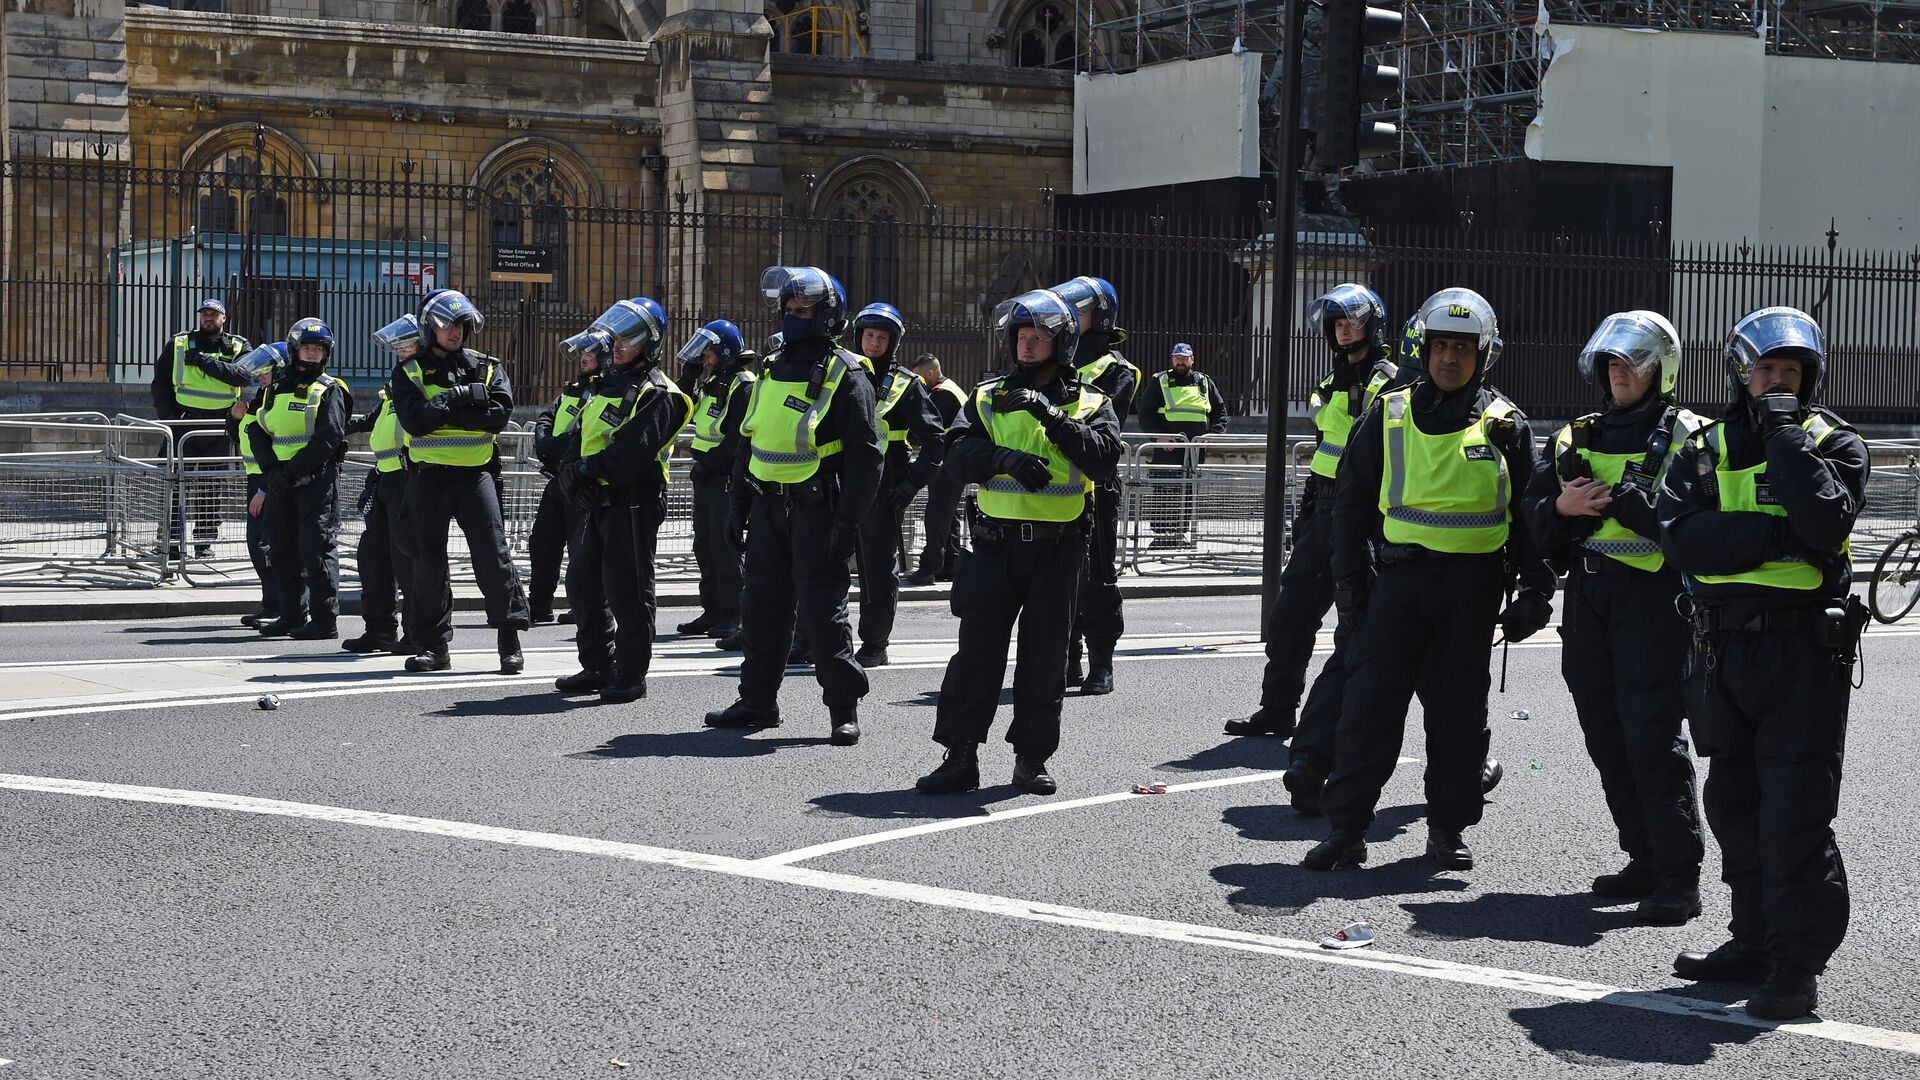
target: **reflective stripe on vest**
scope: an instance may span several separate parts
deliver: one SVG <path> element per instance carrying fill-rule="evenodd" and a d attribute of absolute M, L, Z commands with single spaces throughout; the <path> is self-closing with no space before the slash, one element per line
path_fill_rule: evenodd
<path fill-rule="evenodd" d="M 399 423 L 398 416 L 384 387 L 380 392 L 380 402 L 377 408 L 369 439 L 377 471 L 385 473 L 399 471 L 405 467 L 406 433 Z"/>
<path fill-rule="evenodd" d="M 242 417 L 238 424 L 237 434 L 240 454 L 245 472 L 249 475 L 260 475 L 263 470 L 254 452 L 250 436 L 250 428 L 257 426 L 257 416 L 253 413 L 248 413 Z"/>
<path fill-rule="evenodd" d="M 242 388 L 230 385 L 187 363 L 186 357 L 189 350 L 190 334 L 179 334 L 173 338 L 173 384 L 175 401 L 179 407 L 206 410 L 227 410 L 240 399 Z M 224 351 L 205 355 L 231 362 L 239 356 L 235 347 L 232 352 Z M 223 350 L 233 348 L 230 344 L 234 339 L 223 336 Z"/>
<path fill-rule="evenodd" d="M 820 423 L 837 388 L 850 371 L 849 354 L 839 349 L 828 359 L 826 374 L 816 397 L 807 398 L 808 382 L 761 377 L 754 383 L 747 411 L 740 430 L 750 441 L 749 473 L 758 480 L 780 483 L 800 483 L 815 475 L 822 460 L 839 452 L 843 445 L 837 440 L 820 446 L 815 440 Z"/>
<path fill-rule="evenodd" d="M 1005 474 L 996 475 L 980 485 L 976 503 L 981 513 L 994 519 L 1016 521 L 1067 522 L 1076 520 L 1085 513 L 1093 483 L 1065 455 L 1062 449 L 1048 437 L 1039 420 L 1025 411 L 996 412 L 992 406 L 995 392 L 1005 393 L 998 381 L 980 385 L 974 397 L 977 412 L 985 430 L 996 445 L 1022 451 L 1048 460 L 1051 481 L 1038 492 L 1031 492 Z M 1082 385 L 1077 398 L 1060 407 L 1071 419 L 1086 420 L 1107 400 L 1103 394 Z"/>
<path fill-rule="evenodd" d="M 416 462 L 430 464 L 475 467 L 486 466 L 492 458 L 495 436 L 491 433 L 448 425 L 436 429 L 428 435 L 411 437 L 407 442 L 411 459 Z M 409 361 L 403 369 L 427 399 L 433 397 L 417 361 Z M 488 363 L 481 381 L 490 384 L 494 366 Z"/>
<path fill-rule="evenodd" d="M 1170 422 L 1207 422 L 1210 417 L 1212 408 L 1208 389 L 1209 383 L 1205 376 L 1195 375 L 1193 384 L 1189 386 L 1175 386 L 1170 383 L 1172 372 L 1164 371 L 1156 375 L 1162 398 L 1160 412 L 1163 418 Z"/>
<path fill-rule="evenodd" d="M 275 460 L 283 464 L 310 443 L 322 401 L 329 390 L 339 382 L 331 376 L 323 374 L 308 387 L 305 396 L 279 393 L 277 387 L 270 389 L 269 402 L 260 410 L 258 423 L 270 436 Z"/>
<path fill-rule="evenodd" d="M 875 410 L 877 430 L 884 444 L 905 443 L 910 435 L 906 426 L 895 427 L 887 415 L 902 400 L 912 381 L 919 377 L 900 369 L 890 370 L 881 388 Z"/>
<path fill-rule="evenodd" d="M 717 393 L 707 391 L 704 383 L 695 401 L 693 422 L 694 432 L 690 447 L 697 452 L 710 452 L 724 441 L 724 421 L 733 396 L 743 384 L 751 384 L 757 379 L 751 371 L 741 370 L 735 374 L 725 387 Z"/>
<path fill-rule="evenodd" d="M 1766 461 L 1748 469 L 1730 469 L 1725 464 L 1724 424 L 1715 424 L 1708 431 L 1692 440 L 1697 449 L 1708 449 L 1713 454 L 1715 477 L 1718 485 L 1720 510 L 1734 512 L 1757 512 L 1776 517 L 1787 517 L 1787 510 L 1772 497 L 1765 480 Z M 1746 584 L 1795 591 L 1813 591 L 1821 588 L 1825 575 L 1822 568 L 1796 556 L 1763 563 L 1747 571 L 1726 575 L 1695 575 L 1695 580 L 1708 585 Z M 1819 447 L 1835 433 L 1844 430 L 1816 412 L 1802 424 Z M 1837 558 L 1850 561 L 1850 539 L 1842 543 Z"/>
<path fill-rule="evenodd" d="M 1433 436 L 1420 431 L 1411 419 L 1411 387 L 1385 395 L 1383 433 L 1386 459 L 1378 505 L 1383 517 L 1383 535 L 1390 544 L 1414 544 L 1443 553 L 1486 553 L 1496 551 L 1507 541 L 1510 518 L 1510 479 L 1504 456 L 1489 440 L 1488 420 L 1512 416 L 1514 406 L 1497 399 L 1461 431 Z"/>
<path fill-rule="evenodd" d="M 1313 421 L 1319 433 L 1319 442 L 1310 463 L 1311 473 L 1329 479 L 1334 478 L 1350 432 L 1359 414 L 1369 408 L 1391 378 L 1387 372 L 1376 372 L 1363 389 L 1359 411 L 1352 410 L 1352 395 L 1345 391 L 1335 392 L 1331 386 L 1331 375 L 1316 388 L 1309 403 L 1315 406 Z"/>
<path fill-rule="evenodd" d="M 1666 563 L 1657 540 L 1643 537 L 1616 519 L 1603 516 L 1597 529 L 1587 538 L 1575 544 L 1584 551 L 1609 557 L 1626 565 L 1650 572 L 1660 570 Z M 1551 468 L 1569 448 L 1587 463 L 1592 476 L 1610 487 L 1620 483 L 1628 467 L 1645 459 L 1651 450 L 1632 453 L 1603 454 L 1584 447 L 1573 447 L 1573 425 L 1567 425 L 1555 436 L 1553 456 L 1546 466 Z M 1659 464 L 1659 471 L 1653 478 L 1656 492 L 1675 447 L 1687 437 L 1698 424 L 1698 418 L 1683 410 L 1676 413 L 1667 452 Z M 1567 483 L 1563 479 L 1559 484 L 1563 490 Z"/>
<path fill-rule="evenodd" d="M 601 453 L 611 444 L 616 433 L 634 417 L 651 394 L 667 392 L 679 397 L 685 405 L 682 423 L 669 434 L 655 454 L 663 487 L 670 479 L 669 459 L 677 437 L 692 409 L 692 401 L 669 379 L 656 371 L 640 377 L 631 407 L 626 407 L 627 393 L 617 397 L 594 393 L 580 410 L 580 454 L 583 459 Z M 611 482 L 603 476 L 597 478 L 599 484 L 606 486 Z M 662 385 L 656 385 L 652 376 L 658 376 Z"/>

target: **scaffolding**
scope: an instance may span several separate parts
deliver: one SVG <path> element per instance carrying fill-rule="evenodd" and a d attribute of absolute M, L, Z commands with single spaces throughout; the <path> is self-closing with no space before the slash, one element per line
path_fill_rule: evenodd
<path fill-rule="evenodd" d="M 1541 78 L 1552 55 L 1555 25 L 1602 25 L 1762 36 L 1768 53 L 1875 62 L 1920 63 L 1920 0 L 1402 0 L 1403 38 L 1373 50 L 1372 60 L 1399 68 L 1402 88 L 1394 108 L 1368 113 L 1366 119 L 1392 122 L 1402 134 L 1396 155 L 1360 166 L 1360 171 L 1389 173 L 1462 166 L 1524 157 L 1525 131 L 1538 111 Z M 1083 39 L 1081 71 L 1122 72 L 1155 63 L 1248 50 L 1268 58 L 1262 117 L 1264 167 L 1274 169 L 1277 90 L 1286 0 L 1082 0 L 1076 6 L 1079 25 L 1090 29 Z M 1305 74 L 1311 83 L 1318 63 L 1309 40 Z"/>

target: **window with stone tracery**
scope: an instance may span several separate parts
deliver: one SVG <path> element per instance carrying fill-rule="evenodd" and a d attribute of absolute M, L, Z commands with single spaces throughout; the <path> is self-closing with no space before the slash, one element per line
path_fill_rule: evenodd
<path fill-rule="evenodd" d="M 902 300 L 900 289 L 901 240 L 899 226 L 903 217 L 901 199 L 891 186 L 870 178 L 856 178 L 840 189 L 827 205 L 826 217 L 832 222 L 827 245 L 828 269 L 839 275 L 861 305 L 877 300 L 898 303 Z"/>
<path fill-rule="evenodd" d="M 547 249 L 555 280 L 535 286 L 535 300 L 557 302 L 568 299 L 569 236 L 567 206 L 579 204 L 576 195 L 560 176 L 538 162 L 530 162 L 506 172 L 488 188 L 490 212 L 489 241 L 494 246 L 535 246 Z M 519 286 L 510 282 L 506 292 L 517 295 Z"/>
<path fill-rule="evenodd" d="M 1055 0 L 1043 0 L 1028 7 L 1011 26 L 1008 36 L 1009 59 L 1013 66 L 1035 68 L 1072 68 L 1077 52 L 1076 24 L 1073 9 Z"/>
<path fill-rule="evenodd" d="M 284 186 L 285 177 L 265 175 L 259 157 L 249 152 L 235 150 L 218 155 L 201 167 L 194 205 L 195 229 L 201 233 L 232 233 L 251 232 L 257 235 L 287 235 L 291 232 L 288 199 L 276 189 Z"/>

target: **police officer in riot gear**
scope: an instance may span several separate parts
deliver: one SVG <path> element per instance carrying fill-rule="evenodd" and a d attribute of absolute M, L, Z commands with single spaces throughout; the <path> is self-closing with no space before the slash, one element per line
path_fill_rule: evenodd
<path fill-rule="evenodd" d="M 1690 750 L 1681 728 L 1684 711 L 1683 677 L 1690 632 L 1673 604 L 1683 585 L 1661 553 L 1655 505 L 1661 476 L 1673 452 L 1704 422 L 1673 400 L 1682 357 L 1678 332 L 1657 312 L 1631 311 L 1607 317 L 1578 357 L 1581 375 L 1601 391 L 1604 408 L 1562 427 L 1551 444 L 1551 462 L 1537 472 L 1526 496 L 1527 521 L 1537 544 L 1567 576 L 1562 625 L 1561 665 L 1628 864 L 1622 870 L 1594 878 L 1594 893 L 1610 898 L 1639 899 L 1639 920 L 1664 925 L 1683 924 L 1700 911 L 1698 883 L 1703 847 Z"/>
<path fill-rule="evenodd" d="M 699 575 L 700 615 L 676 627 L 677 632 L 726 639 L 739 632 L 743 560 L 727 539 L 726 520 L 730 510 L 729 486 L 742 439 L 739 431 L 756 377 L 751 364 L 757 355 L 746 349 L 739 327 L 727 320 L 713 320 L 692 334 L 676 356 L 688 374 L 681 385 L 694 387 L 690 479 L 693 489 L 693 545 Z"/>
<path fill-rule="evenodd" d="M 1335 743 L 1334 767 L 1319 801 L 1331 827 L 1329 837 L 1306 855 L 1302 865 L 1321 870 L 1366 860 L 1365 832 L 1401 750 L 1408 705 L 1417 693 L 1423 706 L 1429 762 L 1426 772 L 1428 854 L 1448 869 L 1471 869 L 1474 859 L 1461 834 L 1482 815 L 1491 647 L 1496 624 L 1510 642 L 1524 640 L 1549 622 L 1554 576 L 1523 525 L 1512 527 L 1537 465 L 1531 428 L 1516 407 L 1485 384 L 1501 348 L 1495 312 L 1479 293 L 1457 288 L 1437 292 L 1419 310 L 1426 380 L 1383 394 L 1351 431 L 1337 474 L 1332 561 L 1336 606 L 1344 623 L 1358 620 Z M 1520 593 L 1501 610 L 1517 576 Z"/>
<path fill-rule="evenodd" d="M 898 565 L 904 512 L 939 467 L 944 454 L 946 429 L 922 379 L 897 362 L 896 354 L 905 332 L 904 316 L 890 303 L 873 303 L 860 310 L 853 322 L 856 349 L 873 363 L 876 392 L 876 417 L 884 440 L 885 460 L 878 497 L 862 518 L 858 562 L 861 585 L 858 632 L 861 644 L 855 658 L 863 668 L 886 665 L 900 587 Z"/>
<path fill-rule="evenodd" d="M 1119 582 L 1118 532 L 1124 496 L 1118 469 L 1098 486 L 1092 533 L 1069 653 L 1067 683 L 1090 695 L 1109 694 L 1113 688 L 1112 656 L 1125 627 Z M 1052 290 L 1077 311 L 1080 331 L 1072 362 L 1076 380 L 1106 395 L 1121 424 L 1132 410 L 1142 373 L 1116 349 L 1128 336 L 1117 324 L 1117 291 L 1107 279 L 1082 275 Z M 1087 671 L 1081 675 L 1082 641 L 1087 657 Z"/>
<path fill-rule="evenodd" d="M 568 351 L 599 350 L 606 354 L 578 422 L 575 455 L 562 468 L 556 482 L 585 516 L 567 583 L 569 603 L 575 613 L 581 672 L 555 681 L 562 693 L 598 692 L 601 702 L 624 703 L 644 697 L 655 632 L 656 601 L 654 564 L 658 529 L 665 518 L 669 460 L 676 438 L 691 416 L 692 402 L 659 368 L 667 322 L 664 309 L 651 298 L 637 297 L 615 303 L 586 332 L 567 341 Z"/>
<path fill-rule="evenodd" d="M 535 420 L 533 447 L 542 473 L 548 477 L 528 535 L 530 619 L 536 624 L 554 621 L 553 600 L 559 587 L 562 562 L 573 554 L 580 516 L 555 479 L 577 440 L 574 436 L 582 412 L 591 396 L 591 381 L 600 371 L 605 354 L 600 348 L 565 348 L 568 362 L 577 364 L 579 377 L 567 383 L 553 402 Z"/>
<path fill-rule="evenodd" d="M 406 662 L 408 672 L 440 672 L 451 667 L 452 611 L 447 551 L 449 526 L 456 520 L 465 536 L 485 603 L 489 625 L 496 628 L 501 673 L 517 674 L 525 669 L 518 634 L 530 625 L 527 602 L 507 545 L 498 485 L 489 469 L 495 458 L 495 435 L 507 425 L 512 409 L 511 383 L 500 361 L 466 345 L 485 326 L 483 317 L 463 293 L 443 289 L 425 300 L 417 317 L 423 335 L 420 351 L 397 366 L 391 380 L 393 406 L 409 438 L 410 471 L 408 499 L 416 543 L 412 619 L 407 635 L 420 651 Z"/>
<path fill-rule="evenodd" d="M 318 318 L 297 320 L 288 334 L 289 366 L 261 398 L 257 419 L 250 432 L 254 454 L 266 472 L 265 490 L 256 496 L 277 556 L 271 564 L 278 584 L 280 618 L 259 628 L 260 634 L 310 640 L 338 638 L 338 566 L 334 546 L 338 528 L 337 492 L 339 463 L 345 456 L 347 423 L 352 414 L 352 394 L 345 383 L 323 371 L 335 346 L 332 330 Z"/>
<path fill-rule="evenodd" d="M 414 585 L 414 541 L 407 509 L 408 466 L 405 434 L 392 403 L 392 384 L 381 386 L 374 411 L 354 419 L 348 433 L 367 433 L 374 461 L 368 480 L 369 490 L 362 497 L 364 524 L 356 553 L 361 579 L 363 634 L 341 642 L 344 650 L 360 654 L 382 652 L 411 657 L 415 650 L 406 635 Z M 401 360 L 411 358 L 420 348 L 421 334 L 415 314 L 409 313 L 373 332 L 375 343 Z"/>
<path fill-rule="evenodd" d="M 959 510 L 963 489 L 944 469 L 936 469 L 928 485 L 923 523 L 924 537 L 917 570 L 902 580 L 902 584 L 917 587 L 929 586 L 938 581 L 951 581 L 958 562 L 962 555 Z M 921 353 L 914 362 L 911 369 L 925 384 L 943 427 L 950 429 L 969 396 L 967 388 L 944 374 L 940 360 L 933 353 Z"/>
<path fill-rule="evenodd" d="M 255 348 L 240 359 L 241 366 L 257 371 L 259 384 L 249 400 L 235 403 L 229 434 L 237 446 L 245 474 L 248 509 L 245 525 L 245 540 L 251 564 L 262 586 L 262 603 L 260 611 L 243 616 L 240 621 L 243 626 L 255 628 L 279 619 L 279 586 L 271 567 L 271 541 L 260 509 L 264 509 L 264 498 L 255 499 L 265 491 L 266 479 L 261 461 L 254 447 L 251 434 L 258 422 L 258 409 L 269 387 L 286 371 L 290 354 L 286 341 L 277 341 Z"/>
<path fill-rule="evenodd" d="M 782 311 L 783 347 L 767 358 L 761 378 L 754 384 L 741 431 L 747 442 L 734 467 L 728 541 L 747 556 L 742 615 L 745 643 L 738 700 L 726 709 L 706 714 L 707 726 L 763 729 L 781 723 L 777 698 L 795 628 L 810 648 L 836 745 L 851 745 L 859 739 L 857 703 L 868 692 L 868 678 L 854 658 L 847 618 L 848 562 L 856 550 L 860 520 L 877 495 L 884 450 L 875 424 L 873 383 L 863 375 L 859 358 L 837 344 L 849 320 L 845 287 L 818 267 L 769 267 L 762 277 L 762 293 Z"/>
<path fill-rule="evenodd" d="M 1763 981 L 1745 1006 L 1755 1016 L 1785 1020 L 1807 1014 L 1817 1005 L 1817 978 L 1844 936 L 1850 911 L 1847 878 L 1831 825 L 1837 810 L 1852 672 L 1867 610 L 1851 593 L 1849 536 L 1863 503 L 1870 460 L 1865 442 L 1839 417 L 1816 404 L 1827 364 L 1823 333 L 1810 316 L 1793 308 L 1769 307 L 1748 314 L 1734 327 L 1723 354 L 1732 402 L 1721 418 L 1687 439 L 1667 471 L 1657 506 L 1666 559 L 1684 575 L 1695 644 L 1689 680 L 1689 716 L 1696 746 L 1712 761 L 1704 787 L 1705 814 L 1722 851 L 1722 875 L 1732 893 L 1731 939 L 1709 952 L 1681 952 L 1673 968 L 1679 977 L 1708 981 Z"/>
<path fill-rule="evenodd" d="M 984 743 L 998 703 L 1014 627 L 1019 626 L 1018 654 L 1013 683 L 1013 718 L 1005 738 L 1014 746 L 1013 785 L 1031 794 L 1050 795 L 1058 788 L 1046 765 L 1058 745 L 1066 659 L 1099 482 L 1111 476 L 1122 452 L 1118 418 L 1104 394 L 1075 380 L 1071 363 L 1080 326 L 1077 312 L 1054 292 L 1037 289 L 1001 303 L 992 316 L 1013 369 L 1009 375 L 985 380 L 976 388 L 953 432 L 945 465 L 960 481 L 979 484 L 973 556 L 964 564 L 952 594 L 951 608 L 960 621 L 958 643 L 942 682 L 933 739 L 947 750 L 943 763 L 916 784 L 925 793 L 969 791 L 979 786 L 978 746 Z"/>
<path fill-rule="evenodd" d="M 226 425 L 245 388 L 256 380 L 259 371 L 238 361 L 253 349 L 245 338 L 225 332 L 227 313 L 224 302 L 210 297 L 202 301 L 196 312 L 197 328 L 171 336 L 156 358 L 150 392 L 157 419 L 164 421 L 205 421 L 204 425 L 174 425 L 175 442 L 191 457 L 223 457 L 225 451 L 216 440 L 208 438 L 181 439 L 190 431 L 218 430 Z M 211 555 L 211 543 L 219 536 L 220 516 L 210 491 L 192 490 L 194 554 L 199 557 Z M 185 536 L 177 502 L 171 511 L 169 558 L 177 557 Z"/>

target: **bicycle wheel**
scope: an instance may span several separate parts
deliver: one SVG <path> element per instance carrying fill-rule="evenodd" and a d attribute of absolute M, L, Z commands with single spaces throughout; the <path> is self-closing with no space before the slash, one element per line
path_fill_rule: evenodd
<path fill-rule="evenodd" d="M 1877 620 L 1887 624 L 1896 622 L 1910 611 L 1920 599 L 1920 534 L 1909 530 L 1891 543 L 1879 558 L 1869 585 L 1868 597 L 1870 609 Z"/>

